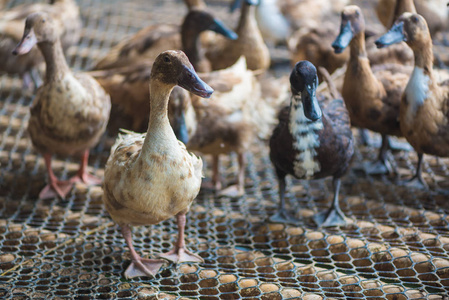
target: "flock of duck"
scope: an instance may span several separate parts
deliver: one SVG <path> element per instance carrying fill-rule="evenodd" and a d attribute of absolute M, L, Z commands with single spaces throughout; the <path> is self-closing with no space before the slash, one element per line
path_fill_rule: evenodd
<path fill-rule="evenodd" d="M 189 10 L 181 25 L 160 24 L 144 28 L 116 45 L 88 72 L 72 72 L 65 59 L 64 51 L 79 40 L 81 25 L 79 10 L 74 0 L 55 0 L 50 4 L 23 5 L 0 11 L 0 38 L 0 72 L 22 75 L 25 89 L 35 89 L 37 84 L 35 69 L 45 60 L 46 74 L 41 85 L 35 90 L 30 112 L 28 130 L 33 146 L 43 155 L 48 173 L 48 183 L 39 194 L 39 198 L 66 197 L 75 182 L 81 181 L 87 184 L 103 184 L 105 206 L 114 221 L 119 224 L 131 254 L 132 262 L 125 272 L 125 277 L 154 276 L 166 260 L 177 262 L 202 262 L 202 258 L 186 249 L 184 233 L 187 212 L 202 186 L 203 166 L 201 158 L 189 151 L 212 155 L 212 188 L 222 195 L 239 196 L 244 195 L 245 169 L 245 153 L 257 138 L 269 141 L 270 155 L 279 183 L 279 209 L 270 221 L 292 223 L 298 222 L 285 208 L 286 175 L 301 179 L 316 179 L 333 176 L 334 193 L 331 209 L 314 217 L 319 226 L 345 225 L 348 221 L 339 206 L 340 179 L 350 167 L 355 142 L 350 126 L 381 133 L 382 142 L 377 161 L 367 166 L 367 173 L 394 173 L 386 157 L 387 151 L 394 146 L 388 136 L 404 137 L 418 154 L 418 164 L 412 181 L 428 188 L 421 175 L 423 154 L 449 158 L 449 81 L 439 82 L 433 66 L 432 36 L 444 30 L 446 21 L 431 15 L 431 7 L 418 0 L 379 0 L 378 9 L 382 22 L 392 28 L 374 42 L 360 8 L 342 0 L 299 1 L 293 0 L 241 0 L 240 17 L 235 31 L 228 28 L 209 11 L 202 0 L 184 0 Z M 178 239 L 171 251 L 160 255 L 160 259 L 141 258 L 133 248 L 131 226 L 155 224 L 174 216 L 178 223 Z M 97 144 L 108 124 L 111 106 L 132 117 L 131 131 L 147 131 L 143 134 L 124 130 L 119 135 L 108 159 L 103 181 L 87 172 L 89 150 Z M 270 53 L 266 44 L 288 43 L 294 65 L 289 77 L 276 79 L 264 77 L 263 73 L 270 67 Z M 80 169 L 74 177 L 66 181 L 59 180 L 52 171 L 51 159 L 55 155 L 81 157 Z M 236 184 L 225 188 L 219 172 L 219 156 L 236 152 L 239 166 Z M 329 74 L 346 64 L 343 84 L 334 84 Z M 340 32 L 324 23 L 337 12 L 341 12 Z M 319 93 L 319 77 L 327 82 L 329 93 Z M 441 1 L 426 1 L 436 5 Z M 428 19 L 416 13 L 416 8 Z"/>

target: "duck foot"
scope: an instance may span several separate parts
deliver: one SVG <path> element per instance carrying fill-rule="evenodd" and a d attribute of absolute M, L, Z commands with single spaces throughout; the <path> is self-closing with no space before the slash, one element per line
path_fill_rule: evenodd
<path fill-rule="evenodd" d="M 62 181 L 56 180 L 51 182 L 44 187 L 39 194 L 39 199 L 48 199 L 58 197 L 62 198 L 60 199 L 65 199 L 66 195 L 69 193 L 73 186 L 73 183 L 69 181 Z"/>
<path fill-rule="evenodd" d="M 279 209 L 275 214 L 268 218 L 268 221 L 274 223 L 297 224 L 300 223 L 299 220 L 292 216 L 284 209 Z"/>
<path fill-rule="evenodd" d="M 201 263 L 204 262 L 203 258 L 202 258 L 198 255 L 190 251 L 185 248 L 178 248 L 176 247 L 166 253 L 160 254 L 157 256 L 166 259 L 175 263 L 190 262 L 197 262 Z"/>
<path fill-rule="evenodd" d="M 422 177 L 423 176 L 418 176 L 416 175 L 411 178 L 412 179 L 401 181 L 400 184 L 401 185 L 418 189 L 427 190 L 428 192 L 429 188 L 427 184 Z"/>
<path fill-rule="evenodd" d="M 201 185 L 201 189 L 203 189 L 213 191 L 217 191 L 221 190 L 222 184 L 221 186 L 221 182 L 213 183 L 215 182 L 208 182 L 202 181 Z"/>
<path fill-rule="evenodd" d="M 234 198 L 236 197 L 240 197 L 244 195 L 244 188 L 240 187 L 237 185 L 232 185 L 218 192 L 218 195 L 221 196 L 225 196 Z"/>
<path fill-rule="evenodd" d="M 405 142 L 393 139 L 390 139 L 389 142 L 389 148 L 393 151 L 412 151 L 413 149 L 411 145 L 407 142 Z"/>
<path fill-rule="evenodd" d="M 81 175 L 77 174 L 69 180 L 73 183 L 82 182 L 88 185 L 99 185 L 102 183 L 102 179 L 99 178 L 93 175 L 86 172 L 87 173 L 85 173 Z"/>
<path fill-rule="evenodd" d="M 373 147 L 379 147 L 378 143 L 376 142 L 372 139 L 370 137 L 367 129 L 365 129 L 359 128 L 359 134 L 360 144 L 364 146 Z"/>
<path fill-rule="evenodd" d="M 162 266 L 165 261 L 160 259 L 150 259 L 140 258 L 136 260 L 132 260 L 131 264 L 129 265 L 124 274 L 127 279 L 128 279 L 141 276 L 149 276 L 151 277 L 156 275 Z"/>
<path fill-rule="evenodd" d="M 343 226 L 348 224 L 353 223 L 353 221 L 345 216 L 343 212 L 338 208 L 331 208 L 326 212 L 318 213 L 314 218 L 315 223 L 319 226 L 322 227 Z"/>
<path fill-rule="evenodd" d="M 367 162 L 363 163 L 363 169 L 366 174 L 373 175 L 391 174 L 393 173 L 393 169 L 391 165 L 388 161 L 389 160 L 381 161 L 383 160 L 378 160 L 375 162 Z"/>

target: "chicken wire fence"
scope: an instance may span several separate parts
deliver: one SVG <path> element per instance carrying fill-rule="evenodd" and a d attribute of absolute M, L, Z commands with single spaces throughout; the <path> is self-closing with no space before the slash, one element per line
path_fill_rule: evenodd
<path fill-rule="evenodd" d="M 343 299 L 447 299 L 449 294 L 449 200 L 447 196 L 396 185 L 395 178 L 384 176 L 369 176 L 359 170 L 364 161 L 375 159 L 377 149 L 357 146 L 352 168 L 343 179 L 340 200 L 343 211 L 355 223 L 339 228 L 317 228 L 313 221 L 313 215 L 328 208 L 332 197 L 331 180 L 301 181 L 289 179 L 286 198 L 291 212 L 295 212 L 301 223 L 297 226 L 267 223 L 266 218 L 276 212 L 278 200 L 276 177 L 268 157 L 267 142 L 256 142 L 247 156 L 245 195 L 239 198 L 220 197 L 208 190 L 202 190 L 188 215 L 186 234 L 188 247 L 205 259 L 201 264 L 166 264 L 154 278 L 142 277 L 126 280 L 122 274 L 130 261 L 129 252 L 118 228 L 109 217 L 102 205 L 102 188 L 77 184 L 66 200 L 52 199 L 38 200 L 37 194 L 47 178 L 43 158 L 33 150 L 26 130 L 32 93 L 22 90 L 22 81 L 15 77 L 1 76 L 0 84 L 0 299 L 255 299 Z M 120 1 L 80 0 L 80 6 L 84 28 L 79 45 L 70 49 L 67 59 L 74 69 L 81 70 L 89 68 L 95 60 L 126 35 L 150 24 L 169 21 L 178 24 L 186 9 L 181 1 Z M 140 254 L 152 257 L 169 249 L 176 239 L 177 227 L 174 218 L 157 225 L 134 228 L 134 245 Z M 424 164 L 424 178 L 434 187 L 449 189 L 449 160 L 426 156 Z M 91 171 L 101 177 L 115 136 L 107 135 L 91 153 L 90 162 Z M 416 165 L 416 154 L 402 151 L 391 154 L 389 159 L 402 177 L 412 174 Z M 59 178 L 67 178 L 77 170 L 76 160 L 55 159 L 52 167 Z M 237 169 L 237 158 L 232 155 L 223 158 L 221 172 L 228 183 L 233 182 Z M 208 5 L 230 25 L 235 24 L 236 16 L 228 17 L 226 1 L 207 1 Z M 207 168 L 205 181 L 210 180 L 211 171 Z M 8 5 L 13 6 L 23 1 L 11 1 Z M 362 1 L 365 9 L 371 1 Z"/>

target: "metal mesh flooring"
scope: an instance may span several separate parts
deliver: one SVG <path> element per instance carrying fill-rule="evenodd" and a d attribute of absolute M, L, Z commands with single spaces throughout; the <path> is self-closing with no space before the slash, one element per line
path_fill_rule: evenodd
<path fill-rule="evenodd" d="M 357 147 L 352 170 L 343 178 L 340 200 L 343 211 L 356 223 L 340 228 L 317 229 L 312 220 L 313 215 L 329 207 L 332 195 L 331 180 L 306 182 L 289 179 L 287 199 L 291 210 L 303 221 L 299 227 L 266 223 L 266 217 L 274 213 L 278 202 L 276 177 L 268 157 L 268 148 L 264 142 L 255 143 L 252 152 L 247 154 L 245 196 L 237 199 L 218 197 L 207 191 L 201 192 L 188 215 L 186 234 L 188 247 L 204 258 L 204 264 L 166 265 L 154 279 L 144 277 L 127 280 L 122 275 L 130 261 L 128 250 L 117 226 L 112 222 L 103 206 L 101 188 L 77 184 L 66 200 L 37 200 L 37 194 L 47 180 L 43 158 L 32 149 L 26 129 L 31 94 L 22 91 L 21 79 L 1 76 L 0 84 L 0 299 L 188 299 L 192 298 L 211 299 L 326 299 L 442 299 L 449 295 L 449 197 L 397 186 L 393 179 L 385 176 L 371 177 L 357 170 L 364 160 L 376 158 L 377 148 Z M 169 20 L 176 23 L 185 12 L 185 6 L 179 1 L 120 1 L 80 0 L 84 29 L 79 46 L 72 48 L 67 59 L 74 69 L 87 69 L 93 61 L 124 36 L 147 25 Z M 152 227 L 134 228 L 134 244 L 139 254 L 152 256 L 168 250 L 176 238 L 176 221 L 172 219 Z M 432 187 L 449 188 L 449 160 L 425 156 L 424 177 Z M 108 136 L 91 152 L 90 165 L 92 171 L 101 177 L 114 137 Z M 410 176 L 416 165 L 416 155 L 412 152 L 398 152 L 388 157 L 402 176 Z M 77 161 L 55 159 L 52 164 L 58 178 L 67 178 L 77 170 Z M 223 158 L 221 170 L 227 183 L 233 181 L 237 168 L 236 156 Z M 207 1 L 218 14 L 226 15 L 226 2 Z M 224 19 L 227 24 L 234 24 L 235 16 Z M 205 181 L 212 175 L 207 168 Z M 16 5 L 20 1 L 10 1 L 9 6 Z"/>

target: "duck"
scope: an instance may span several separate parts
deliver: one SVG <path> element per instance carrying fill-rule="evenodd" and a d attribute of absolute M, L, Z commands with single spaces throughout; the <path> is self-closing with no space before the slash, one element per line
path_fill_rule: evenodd
<path fill-rule="evenodd" d="M 64 57 L 58 28 L 59 23 L 46 12 L 38 12 L 29 15 L 26 19 L 23 37 L 12 53 L 22 55 L 28 53 L 36 44 L 44 58 L 46 65 L 46 72 L 43 84 L 37 90 L 30 109 L 30 117 L 28 125 L 28 130 L 33 146 L 43 155 L 48 173 L 48 183 L 40 193 L 39 198 L 44 199 L 60 196 L 63 200 L 75 182 L 81 181 L 88 184 L 99 184 L 101 180 L 88 173 L 87 168 L 89 149 L 95 146 L 104 133 L 109 117 L 111 105 L 109 96 L 97 82 L 90 76 L 82 72 L 72 73 Z M 51 167 L 51 157 L 55 154 L 62 156 L 81 156 L 80 167 L 76 175 L 68 181 L 61 181 L 56 178 Z"/>
<path fill-rule="evenodd" d="M 418 161 L 416 171 L 408 184 L 428 188 L 428 186 L 422 177 L 422 165 L 424 153 L 440 157 L 449 157 L 449 80 L 439 82 L 433 68 L 433 49 L 431 35 L 425 18 L 419 14 L 406 12 L 400 16 L 390 30 L 376 41 L 377 47 L 384 47 L 404 41 L 413 51 L 415 59 L 414 68 L 402 96 L 399 115 L 400 127 L 406 139 L 418 154 Z"/>
<path fill-rule="evenodd" d="M 210 46 L 206 48 L 206 57 L 211 62 L 212 70 L 218 70 L 227 68 L 235 64 L 241 56 L 245 57 L 248 69 L 262 72 L 266 70 L 270 67 L 270 54 L 268 48 L 263 39 L 255 18 L 255 7 L 259 4 L 260 0 L 243 0 L 241 7 L 241 12 L 238 24 L 235 30 L 238 36 L 236 40 L 231 40 L 222 38 L 217 40 Z"/>
<path fill-rule="evenodd" d="M 148 130 L 143 134 L 128 132 L 118 138 L 112 149 L 105 168 L 104 190 L 103 199 L 105 206 L 111 217 L 119 226 L 131 254 L 132 261 L 124 274 L 127 279 L 139 276 L 153 276 L 157 274 L 165 259 L 175 262 L 202 262 L 203 258 L 186 249 L 184 234 L 186 215 L 193 201 L 199 192 L 202 179 L 202 159 L 187 151 L 185 145 L 177 139 L 169 122 L 167 114 L 169 96 L 173 88 L 177 85 L 200 97 L 209 98 L 213 91 L 206 83 L 199 78 L 187 57 L 182 51 L 168 50 L 160 54 L 154 62 L 150 78 L 150 112 Z M 146 259 L 138 255 L 133 246 L 131 226 L 139 226 L 159 223 L 176 215 L 178 227 L 178 238 L 174 248 L 170 251 L 159 255 L 161 259 Z"/>
<path fill-rule="evenodd" d="M 401 96 L 404 90 L 412 70 L 411 67 L 398 64 L 387 64 L 371 67 L 366 53 L 364 32 L 365 22 L 361 9 L 357 6 L 351 5 L 344 8 L 341 17 L 341 28 L 340 33 L 332 45 L 336 53 L 341 53 L 346 47 L 350 46 L 350 57 L 345 74 L 342 92 L 343 97 L 350 115 L 352 124 L 357 127 L 368 129 L 381 134 L 382 141 L 377 161 L 365 167 L 366 173 L 377 174 L 395 173 L 387 158 L 387 153 L 390 148 L 389 135 L 403 137 L 398 118 Z"/>
<path fill-rule="evenodd" d="M 22 29 L 24 25 L 26 17 L 32 13 L 42 11 L 47 12 L 58 24 L 57 26 L 64 52 L 71 46 L 76 44 L 80 38 L 81 28 L 81 22 L 79 8 L 74 0 L 55 0 L 50 2 L 52 4 L 42 3 L 26 4 L 17 6 L 9 9 L 0 11 L 0 57 L 3 57 L 0 61 L 0 73 L 13 74 L 17 74 L 23 77 L 25 86 L 31 88 L 34 80 L 34 86 L 37 86 L 36 74 L 31 74 L 40 65 L 45 61 L 38 49 L 32 48 L 27 55 L 16 56 L 12 55 L 12 51 L 21 39 L 23 33 Z"/>
<path fill-rule="evenodd" d="M 110 96 L 112 104 L 112 110 L 118 111 L 115 115 L 111 114 L 109 125 L 114 122 L 118 122 L 117 126 L 137 132 L 142 132 L 147 130 L 148 120 L 148 113 L 150 109 L 150 105 L 148 100 L 150 97 L 149 84 L 153 62 L 145 61 L 138 65 L 133 65 L 126 67 L 102 70 L 92 71 L 88 72 L 91 76 L 95 78 Z M 193 133 L 196 127 L 195 112 L 191 103 L 190 95 L 185 89 L 175 86 L 170 96 L 168 111 L 168 116 L 172 127 L 179 140 L 186 144 L 188 141 L 188 135 Z M 129 125 L 121 121 L 124 115 L 131 117 L 132 121 Z M 111 117 L 117 115 L 115 119 Z"/>
<path fill-rule="evenodd" d="M 275 110 L 270 102 L 271 98 L 263 98 L 261 94 L 261 84 L 253 72 L 247 68 L 245 57 L 243 55 L 234 65 L 228 68 L 207 73 L 199 73 L 199 76 L 215 90 L 212 100 L 206 102 L 198 97 L 192 97 L 192 103 L 196 117 L 196 129 L 193 134 L 189 136 L 188 149 L 206 155 L 212 155 L 212 179 L 211 186 L 202 185 L 213 189 L 223 196 L 238 197 L 244 195 L 245 173 L 245 155 L 256 138 L 264 139 L 269 135 L 271 126 L 274 126 L 275 118 Z M 228 154 L 233 152 L 237 154 L 238 167 L 237 183 L 224 188 L 219 170 L 220 156 Z"/>
<path fill-rule="evenodd" d="M 401 14 L 405 12 L 418 13 L 425 18 L 429 28 L 432 37 L 434 37 L 448 28 L 447 23 L 448 25 L 447 1 L 443 0 L 378 0 L 376 7 L 376 13 L 379 20 L 386 29 L 391 28 L 395 21 Z"/>
<path fill-rule="evenodd" d="M 200 41 L 200 34 L 207 30 L 213 31 L 223 36 L 227 39 L 236 39 L 237 35 L 209 12 L 202 8 L 193 6 L 186 15 L 181 26 L 170 24 L 158 24 L 144 28 L 134 35 L 114 46 L 93 68 L 95 70 L 119 68 L 122 67 L 139 64 L 144 61 L 153 61 L 160 52 L 171 49 L 182 49 L 188 56 L 197 71 L 206 72 L 211 71 L 211 67 L 209 61 L 205 58 Z"/>
<path fill-rule="evenodd" d="M 269 142 L 270 152 L 270 159 L 275 169 L 279 185 L 279 207 L 276 214 L 269 219 L 273 222 L 297 223 L 296 219 L 288 214 L 285 208 L 286 175 L 291 175 L 296 178 L 308 180 L 324 178 L 329 176 L 333 177 L 334 196 L 331 208 L 326 212 L 318 214 L 315 220 L 320 226 L 337 226 L 349 223 L 339 206 L 339 193 L 341 182 L 341 178 L 347 171 L 354 153 L 354 144 L 349 115 L 344 102 L 341 98 L 332 93 L 334 99 L 318 98 L 316 92 L 318 85 L 317 71 L 314 65 L 307 61 L 299 61 L 292 70 L 290 76 L 291 91 L 292 95 L 290 105 L 283 108 L 279 114 L 279 123 L 273 132 Z M 336 91 L 335 87 L 331 88 Z"/>

